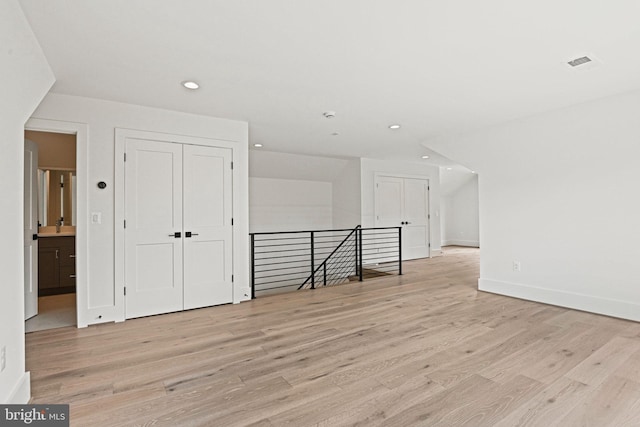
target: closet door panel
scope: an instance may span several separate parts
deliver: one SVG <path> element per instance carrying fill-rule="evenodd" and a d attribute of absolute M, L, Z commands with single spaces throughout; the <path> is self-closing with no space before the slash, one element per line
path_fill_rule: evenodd
<path fill-rule="evenodd" d="M 184 145 L 184 186 L 183 190 L 184 210 L 184 308 L 188 309 L 233 302 L 232 264 L 232 171 L 231 166 L 232 156 L 231 149 L 190 145 Z"/>
<path fill-rule="evenodd" d="M 429 182 L 425 179 L 404 179 L 404 199 L 405 203 L 403 216 L 406 223 L 403 228 L 403 259 L 414 259 L 428 257 L 429 253 Z"/>
<path fill-rule="evenodd" d="M 130 318 L 182 310 L 183 306 L 182 239 L 173 237 L 175 232 L 182 232 L 182 172 L 182 145 L 167 142 L 132 139 L 128 139 L 126 148 L 127 158 L 125 165 L 125 216 L 126 220 L 125 239 L 125 275 L 126 297 L 126 317 Z"/>

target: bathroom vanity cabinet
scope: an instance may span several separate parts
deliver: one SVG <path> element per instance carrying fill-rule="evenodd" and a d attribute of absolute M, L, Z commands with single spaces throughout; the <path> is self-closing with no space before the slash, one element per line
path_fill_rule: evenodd
<path fill-rule="evenodd" d="M 42 296 L 75 292 L 76 277 L 75 266 L 75 236 L 58 236 L 44 237 L 40 236 L 39 241 L 38 260 L 38 285 L 39 295 Z"/>

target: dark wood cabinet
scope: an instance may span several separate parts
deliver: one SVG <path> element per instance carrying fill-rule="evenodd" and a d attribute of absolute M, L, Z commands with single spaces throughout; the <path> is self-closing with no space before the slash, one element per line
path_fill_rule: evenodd
<path fill-rule="evenodd" d="M 38 240 L 39 244 L 38 259 L 38 287 L 40 296 L 75 292 L 75 237 L 71 236 L 59 236 L 54 237 L 42 237 Z"/>

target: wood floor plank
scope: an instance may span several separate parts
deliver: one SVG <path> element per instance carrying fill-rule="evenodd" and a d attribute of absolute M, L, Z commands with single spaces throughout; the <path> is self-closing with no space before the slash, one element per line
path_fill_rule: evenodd
<path fill-rule="evenodd" d="M 445 248 L 443 257 L 405 262 L 403 276 L 390 276 L 319 289 L 265 297 L 248 302 L 99 325 L 83 329 L 67 328 L 26 334 L 26 363 L 32 379 L 33 403 L 70 403 L 72 426 L 282 426 L 329 426 L 536 425 L 640 426 L 640 327 L 636 323 L 477 291 L 479 252 L 476 248 Z"/>
<path fill-rule="evenodd" d="M 562 426 L 559 421 L 576 407 L 582 403 L 590 390 L 589 386 L 579 382 L 563 377 L 545 388 L 539 393 L 502 419 L 495 423 L 495 427 L 523 427 L 528 426 L 532 427 L 543 426 Z"/>
<path fill-rule="evenodd" d="M 335 412 L 337 407 L 344 411 L 350 411 L 368 401 L 379 398 L 387 394 L 389 390 L 374 379 L 369 379 L 365 378 L 359 382 L 341 390 L 313 401 L 306 405 L 301 405 L 268 418 L 271 423 L 275 425 L 282 426 L 288 425 L 293 426 L 307 426 L 317 424 L 327 418 L 327 415 Z"/>
<path fill-rule="evenodd" d="M 574 368 L 565 375 L 568 378 L 593 386 L 598 386 L 607 379 L 622 365 L 630 359 L 632 355 L 640 350 L 640 342 L 620 337 L 613 337 L 612 339 L 588 357 L 583 360 Z"/>
<path fill-rule="evenodd" d="M 549 384 L 557 380 L 584 360 L 612 339 L 616 335 L 616 327 L 604 327 L 592 326 L 584 332 L 576 335 L 570 339 L 536 363 L 524 369 L 522 374 L 545 383 Z"/>
<path fill-rule="evenodd" d="M 566 426 L 601 426 L 605 425 L 616 426 L 618 425 L 615 420 L 620 414 L 630 412 L 634 406 L 640 399 L 640 383 L 619 377 L 618 376 L 608 377 L 606 381 L 586 395 L 582 403 L 577 406 L 563 418 L 559 421 L 559 425 Z"/>
<path fill-rule="evenodd" d="M 588 330 L 590 326 L 578 323 L 574 323 L 567 327 L 559 329 L 545 336 L 541 339 L 533 341 L 519 350 L 507 356 L 496 360 L 485 368 L 478 371 L 483 376 L 494 381 L 504 382 L 517 376 L 539 361 L 546 358 L 551 353 L 561 351 L 564 347 L 565 343 L 576 336 Z"/>
<path fill-rule="evenodd" d="M 387 419 L 385 424 L 390 425 L 406 426 L 423 425 L 434 425 L 439 422 L 447 415 L 458 408 L 462 402 L 469 404 L 474 404 L 486 394 L 491 391 L 495 391 L 498 386 L 498 384 L 478 375 L 473 375 L 457 383 L 452 388 L 446 388 L 441 392 L 422 401 Z"/>
<path fill-rule="evenodd" d="M 404 383 L 400 387 L 373 398 L 369 399 L 358 406 L 346 408 L 340 407 L 327 414 L 327 418 L 318 423 L 318 427 L 347 426 L 365 426 L 370 427 L 384 425 L 387 419 L 397 415 L 432 396 L 444 391 L 443 387 L 425 377 L 414 377 L 413 379 Z"/>
<path fill-rule="evenodd" d="M 449 412 L 433 425 L 440 426 L 460 426 L 479 427 L 484 426 L 491 427 L 504 417 L 518 408 L 524 402 L 528 400 L 542 388 L 542 383 L 523 376 L 517 376 L 503 384 L 488 389 L 476 400 L 472 400 L 463 403 Z"/>

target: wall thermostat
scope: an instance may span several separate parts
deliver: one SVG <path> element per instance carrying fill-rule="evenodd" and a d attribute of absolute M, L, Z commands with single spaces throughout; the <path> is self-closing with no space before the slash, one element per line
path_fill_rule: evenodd
<path fill-rule="evenodd" d="M 103 181 L 101 181 L 97 184 L 98 188 L 102 189 L 106 188 L 107 184 Z"/>

